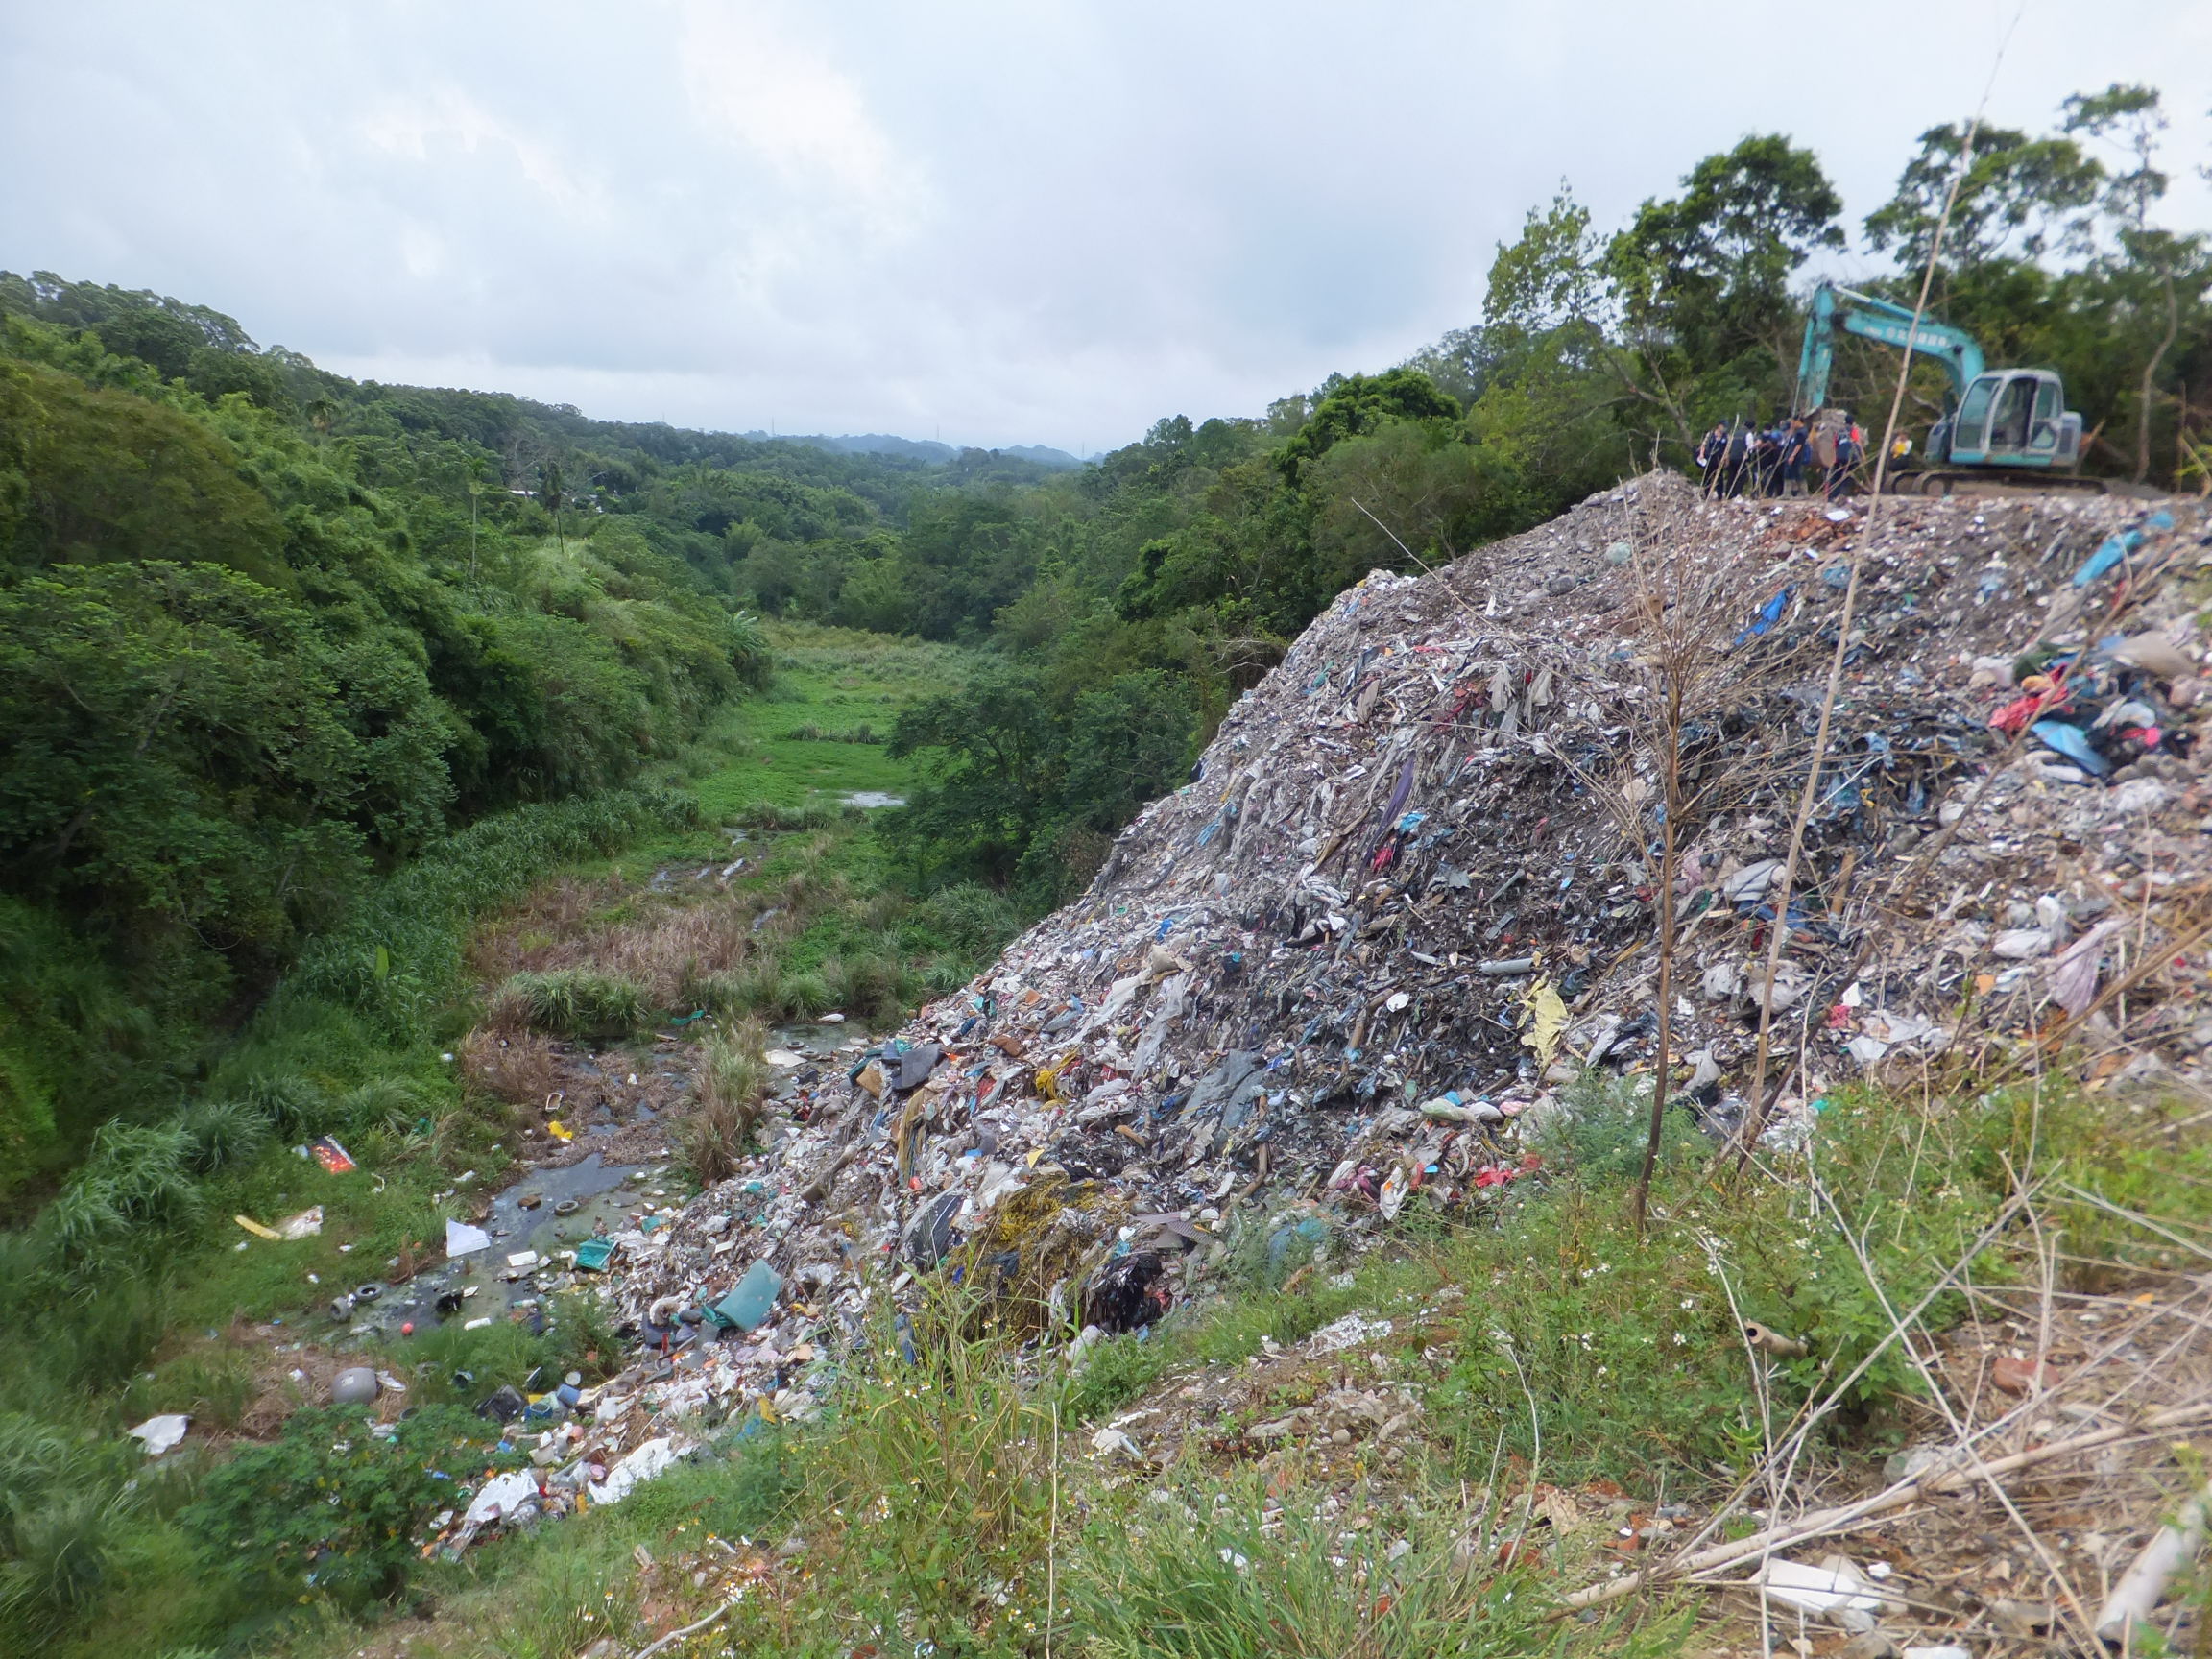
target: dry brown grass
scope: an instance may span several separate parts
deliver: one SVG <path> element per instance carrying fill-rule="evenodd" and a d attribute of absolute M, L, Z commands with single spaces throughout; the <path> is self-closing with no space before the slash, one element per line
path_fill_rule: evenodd
<path fill-rule="evenodd" d="M 620 877 L 612 875 L 592 881 L 565 877 L 539 885 L 518 904 L 479 926 L 469 949 L 469 968 L 481 979 L 495 983 L 518 972 L 568 965 L 565 952 L 578 936 L 592 929 L 590 921 L 621 902 L 626 889 Z"/>
<path fill-rule="evenodd" d="M 651 1001 L 665 1008 L 697 1001 L 695 988 L 704 977 L 734 969 L 745 961 L 752 946 L 756 902 L 716 895 L 698 899 L 627 889 L 617 877 L 589 882 L 565 878 L 546 883 L 518 907 L 480 930 L 470 955 L 470 967 L 484 983 L 500 984 L 517 973 L 543 973 L 585 967 L 629 979 L 643 988 Z M 514 1009 L 493 1009 L 491 1022 L 519 1029 L 522 1022 Z"/>
<path fill-rule="evenodd" d="M 556 1069 L 552 1042 L 547 1037 L 523 1029 L 520 1023 L 495 1019 L 494 1022 L 472 1030 L 462 1040 L 458 1052 L 466 1079 L 471 1086 L 495 1098 L 516 1105 L 537 1105 L 556 1087 Z"/>
<path fill-rule="evenodd" d="M 597 968 L 629 977 L 647 988 L 655 1000 L 667 1007 L 686 999 L 686 988 L 706 974 L 728 971 L 745 961 L 750 942 L 750 917 L 739 903 L 721 900 L 682 905 L 660 905 L 607 933 L 589 958 Z"/>

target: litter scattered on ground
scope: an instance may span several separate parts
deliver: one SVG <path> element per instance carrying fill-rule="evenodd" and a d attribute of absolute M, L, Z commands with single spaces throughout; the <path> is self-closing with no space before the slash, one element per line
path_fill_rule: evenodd
<path fill-rule="evenodd" d="M 253 1236 L 271 1241 L 293 1241 L 320 1235 L 325 1215 L 321 1206 L 315 1206 L 284 1218 L 273 1228 L 243 1214 L 232 1217 L 238 1226 Z"/>
<path fill-rule="evenodd" d="M 605 1480 L 592 1482 L 588 1489 L 591 1502 L 603 1504 L 617 1503 L 638 1485 L 654 1479 L 673 1467 L 678 1455 L 671 1437 L 660 1436 L 644 1441 L 609 1471 Z"/>
<path fill-rule="evenodd" d="M 581 1244 L 500 1252 L 530 1294 L 582 1286 L 602 1299 L 628 1346 L 614 1377 L 525 1401 L 543 1513 L 622 1497 L 722 1424 L 812 1418 L 869 1317 L 942 1282 L 993 1297 L 1010 1325 L 1092 1353 L 1256 1270 L 1279 1285 L 1331 1275 L 1425 1213 L 1474 1214 L 1544 1166 L 1551 1135 L 1577 1111 L 1626 1110 L 1668 1041 L 1671 1096 L 1716 1141 L 1750 1131 L 1793 1145 L 1833 1091 L 1865 1075 L 1900 1079 L 1961 1044 L 2032 1072 L 2078 1035 L 2098 1091 L 2171 1074 L 2203 1081 L 2212 1034 L 2206 944 L 2191 904 L 2212 879 L 2212 787 L 2198 742 L 2209 654 L 2181 580 L 2212 562 L 2203 506 L 2066 496 L 1886 501 L 1871 543 L 1863 512 L 1830 504 L 1703 501 L 1680 480 L 1652 476 L 1593 498 L 1552 523 L 1420 578 L 1375 574 L 1341 595 L 1225 718 L 1187 786 L 1143 809 L 1079 900 L 1018 938 L 986 972 L 880 1040 L 826 1022 L 777 1033 L 762 1151 L 687 1204 L 636 1203 Z M 1238 1429 L 1235 1445 L 1400 1449 L 1420 1420 L 1416 1393 L 1348 1370 L 1403 1325 L 1356 1312 L 1307 1337 L 1296 1358 L 1348 1368 L 1310 1403 Z M 1659 652 L 1647 572 L 1725 620 L 1693 644 L 1698 685 L 1680 745 L 1698 809 L 1676 828 L 1674 1006 L 1659 1010 L 1654 938 L 1662 895 Z M 1850 1565 L 1775 1557 L 1765 1567 L 1765 1597 L 1858 1632 L 1893 1595 Z M 1781 889 L 1854 560 L 1861 573 L 1830 734 L 1791 889 Z M 1166 1455 L 1153 1425 L 1109 1425 L 1091 1443 L 1103 1466 Z M 2040 1401 L 2057 1378 L 2031 1354 L 2018 1394 L 1992 1371 L 1982 1397 Z M 1754 1111 L 1750 1071 L 1763 1012 L 1773 1022 L 1771 1097 Z M 489 1251 L 491 1231 L 451 1221 L 448 1259 Z M 1786 1332 L 1753 1345 L 1779 1358 L 1803 1350 Z"/>
<path fill-rule="evenodd" d="M 157 1415 L 129 1429 L 126 1433 L 139 1440 L 148 1455 L 158 1456 L 172 1450 L 185 1438 L 191 1419 L 187 1414 L 169 1413 Z"/>
<path fill-rule="evenodd" d="M 852 1334 L 878 1282 L 899 1298 L 930 1274 L 1001 1292 L 1037 1322 L 1135 1332 L 1217 1277 L 1247 1232 L 1284 1272 L 1374 1243 L 1414 1208 L 1464 1209 L 1531 1171 L 1575 1076 L 1630 1077 L 1655 1057 L 1656 672 L 1639 569 L 1657 565 L 1741 613 L 1704 646 L 1710 683 L 1683 748 L 1706 794 L 1675 876 L 1684 934 L 1671 1047 L 1689 1074 L 1683 1103 L 1718 1138 L 1742 1127 L 1761 1006 L 1772 1006 L 1783 1068 L 1766 1134 L 1795 1136 L 1830 1089 L 1973 1042 L 2029 1043 L 2056 1012 L 2083 1013 L 2161 937 L 2160 898 L 2212 869 L 2198 825 L 2212 809 L 2193 739 L 2205 644 L 2171 574 L 2209 560 L 2202 512 L 2089 496 L 1886 502 L 1879 542 L 1860 547 L 1861 513 L 1791 503 L 1705 502 L 1672 479 L 1651 478 L 1595 498 L 1555 522 L 1420 579 L 1375 574 L 1341 596 L 1225 719 L 1189 786 L 1150 805 L 1120 837 L 1086 896 L 1016 941 L 992 969 L 877 1045 L 783 1044 L 772 1150 L 658 1228 L 613 1232 L 606 1295 L 672 1356 L 756 1262 L 780 1275 L 782 1316 L 746 1334 L 743 1397 L 810 1401 L 812 1382 L 786 1356 Z M 2095 1033 L 2142 1070 L 2195 1067 L 2212 1033 L 2200 967 L 2187 956 L 2129 990 L 2127 1026 Z M 1765 955 L 1844 584 L 1852 557 L 1863 569 L 1834 732 L 1771 983 Z M 1913 902 L 1877 927 L 1869 907 L 1921 855 Z M 2077 588 L 2074 573 L 2119 534 L 2141 531 L 2109 574 Z"/>
<path fill-rule="evenodd" d="M 538 1479 L 530 1473 L 517 1471 L 495 1476 L 478 1489 L 464 1517 L 465 1524 L 479 1527 L 493 1521 L 514 1518 L 524 1503 L 535 1505 L 539 1497 Z"/>
<path fill-rule="evenodd" d="M 1772 1008 L 1780 1067 L 1764 1133 L 1787 1143 L 1835 1087 L 1976 1041 L 2027 1052 L 2055 1016 L 2082 1015 L 2118 1074 L 2198 1068 L 2212 1028 L 2195 949 L 2139 972 L 2172 937 L 2160 902 L 2212 869 L 2200 825 L 2212 811 L 2194 735 L 2206 648 L 2174 575 L 2210 560 L 2202 511 L 2088 496 L 1885 502 L 1879 541 L 1862 547 L 1862 513 L 1824 505 L 1710 501 L 1664 476 L 1599 495 L 1553 523 L 1418 579 L 1377 574 L 1342 594 L 1225 719 L 1188 785 L 1143 810 L 1081 899 L 1015 941 L 993 967 L 883 1041 L 848 1040 L 830 1022 L 779 1034 L 766 1152 L 688 1204 L 617 1217 L 570 1256 L 541 1252 L 526 1282 L 593 1286 L 633 1341 L 637 1361 L 611 1385 L 643 1409 L 616 1453 L 695 1417 L 812 1415 L 876 1295 L 903 1304 L 933 1277 L 990 1292 L 1030 1328 L 1139 1334 L 1257 1251 L 1278 1283 L 1374 1246 L 1416 1210 L 1466 1211 L 1542 1166 L 1547 1128 L 1575 1109 L 1575 1079 L 1634 1080 L 1656 1057 L 1657 685 L 1646 571 L 1734 616 L 1700 645 L 1705 682 L 1682 748 L 1704 794 L 1674 876 L 1683 935 L 1670 1037 L 1684 1105 L 1717 1139 L 1742 1130 L 1761 1008 Z M 1775 907 L 1851 559 L 1863 574 L 1822 784 L 1785 915 Z M 2126 532 L 2141 531 L 2107 575 L 2075 585 L 2085 560 Z M 489 1249 L 484 1229 L 450 1223 L 449 1257 Z M 1876 916 L 1916 857 L 1913 897 Z M 1777 925 L 1787 944 L 1770 980 L 1766 954 Z M 2128 977 L 2125 1030 L 2106 992 Z"/>

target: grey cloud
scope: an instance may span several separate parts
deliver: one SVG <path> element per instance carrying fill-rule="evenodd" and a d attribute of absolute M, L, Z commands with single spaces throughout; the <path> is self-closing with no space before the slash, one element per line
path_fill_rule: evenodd
<path fill-rule="evenodd" d="M 2012 7 L 1871 5 L 1849 19 L 1594 0 L 1572 6 L 1232 4 L 1098 7 L 696 4 L 220 4 L 185 9 L 119 0 L 0 12 L 0 264 L 156 288 L 232 311 L 252 330 L 349 373 L 518 390 L 607 414 L 734 428 L 896 430 L 970 442 L 1108 445 L 1168 413 L 1247 413 L 1334 370 L 1382 366 L 1477 314 L 1490 252 L 1564 176 L 1607 223 L 1746 131 L 1782 130 L 1817 148 L 1858 214 L 1880 202 L 1918 130 L 1971 110 Z M 2089 13 L 2049 6 L 2024 15 L 1996 82 L 1992 119 L 2042 125 L 2067 91 L 2127 78 L 2160 84 L 2175 110 L 2174 171 L 2206 157 L 2212 93 L 2212 8 L 2180 0 L 2122 0 Z M 2205 223 L 2206 191 L 2190 176 L 2175 194 L 2176 218 Z"/>

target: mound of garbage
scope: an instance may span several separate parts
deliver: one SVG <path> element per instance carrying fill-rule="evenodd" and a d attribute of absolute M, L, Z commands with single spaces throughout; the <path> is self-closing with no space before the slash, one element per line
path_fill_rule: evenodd
<path fill-rule="evenodd" d="M 1232 1268 L 1290 1275 L 1384 1234 L 1413 1206 L 1457 1210 L 1541 1166 L 1545 1125 L 1595 1099 L 1625 1113 L 1634 1089 L 1575 1082 L 1649 1073 L 1656 1059 L 1661 882 L 1674 877 L 1669 1086 L 1713 1136 L 1797 1134 L 1828 1089 L 1908 1067 L 2084 1065 L 2092 1088 L 2167 1069 L 2196 1077 L 2212 1027 L 2202 997 L 2212 936 L 2212 804 L 2198 745 L 2207 655 L 2191 594 L 2212 554 L 2205 506 L 2058 494 L 1894 501 L 1850 502 L 1707 500 L 1676 477 L 1652 475 L 1592 498 L 1551 523 L 1417 578 L 1376 573 L 1341 595 L 1225 718 L 1187 786 L 1143 810 L 1079 900 L 1018 938 L 992 968 L 883 1043 L 788 1050 L 768 1150 L 666 1222 L 616 1232 L 602 1286 L 649 1353 L 604 1394 L 656 1436 L 699 1408 L 806 1416 L 830 1382 L 832 1353 L 884 1297 L 895 1307 L 935 1275 L 997 1296 L 1010 1319 L 1086 1333 L 1138 1331 Z M 1779 888 L 1815 754 L 1821 757 L 1794 882 Z M 1768 1100 L 1747 1099 L 1761 1020 L 1772 1024 Z M 1838 698 L 1821 743 L 1823 695 L 1849 604 Z"/>

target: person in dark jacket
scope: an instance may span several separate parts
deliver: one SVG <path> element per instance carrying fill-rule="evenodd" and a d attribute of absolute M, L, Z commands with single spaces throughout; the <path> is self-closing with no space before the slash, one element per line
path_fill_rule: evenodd
<path fill-rule="evenodd" d="M 1851 493 L 1853 473 L 1863 455 L 1863 439 L 1859 428 L 1846 418 L 1846 422 L 1837 439 L 1836 462 L 1829 469 L 1825 494 L 1830 501 Z"/>
<path fill-rule="evenodd" d="M 1728 447 L 1728 434 L 1726 425 L 1717 422 L 1700 443 L 1695 455 L 1702 476 L 1702 493 L 1709 496 L 1719 493 L 1719 471 Z"/>
<path fill-rule="evenodd" d="M 1758 433 L 1754 452 L 1754 465 L 1757 492 L 1762 497 L 1772 498 L 1781 493 L 1781 459 L 1783 444 L 1782 422 L 1772 421 Z"/>
<path fill-rule="evenodd" d="M 1728 435 L 1722 468 L 1721 494 L 1730 499 L 1741 496 L 1748 480 L 1751 457 L 1751 432 L 1747 425 L 1741 423 Z"/>
<path fill-rule="evenodd" d="M 1790 497 L 1803 497 L 1806 493 L 1805 473 L 1810 453 L 1809 439 L 1805 421 L 1793 417 L 1784 422 L 1781 436 L 1780 468 L 1783 495 Z"/>

